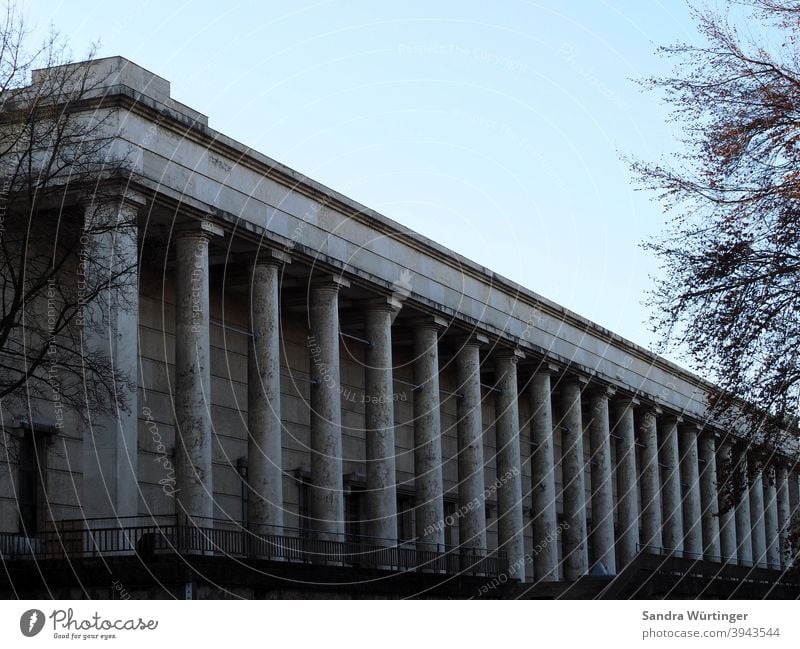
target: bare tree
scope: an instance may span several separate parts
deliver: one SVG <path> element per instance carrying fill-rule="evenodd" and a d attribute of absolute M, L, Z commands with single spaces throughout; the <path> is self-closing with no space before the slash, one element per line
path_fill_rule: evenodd
<path fill-rule="evenodd" d="M 694 368 L 715 381 L 721 389 L 711 400 L 711 415 L 744 436 L 738 446 L 745 447 L 756 472 L 773 462 L 775 448 L 789 449 L 796 432 L 800 387 L 800 41 L 800 3 L 771 0 L 727 1 L 717 8 L 692 10 L 704 43 L 700 45 L 679 44 L 660 48 L 661 53 L 675 62 L 673 75 L 644 80 L 645 89 L 662 93 L 681 132 L 678 152 L 670 159 L 656 163 L 633 161 L 633 169 L 642 186 L 656 192 L 670 216 L 667 233 L 644 245 L 662 260 L 662 271 L 651 297 L 654 329 L 663 335 L 663 349 L 674 348 L 689 355 Z M 735 452 L 733 461 L 723 468 L 720 482 L 727 484 L 723 506 L 729 508 L 741 498 L 746 481 Z"/>
<path fill-rule="evenodd" d="M 109 316 L 129 292 L 136 260 L 117 254 L 120 241 L 135 235 L 134 223 L 118 221 L 114 201 L 131 177 L 123 156 L 113 155 L 114 112 L 103 105 L 105 80 L 94 65 L 71 65 L 66 45 L 55 32 L 35 50 L 26 49 L 29 37 L 21 14 L 10 4 L 0 28 L 0 405 L 5 420 L 9 413 L 32 415 L 40 401 L 52 401 L 57 416 L 68 408 L 86 418 L 127 406 L 126 393 L 135 389 L 134 379 L 113 366 L 113 358 L 100 346 L 87 344 L 88 337 L 109 335 Z M 86 60 L 94 58 L 93 48 Z"/>

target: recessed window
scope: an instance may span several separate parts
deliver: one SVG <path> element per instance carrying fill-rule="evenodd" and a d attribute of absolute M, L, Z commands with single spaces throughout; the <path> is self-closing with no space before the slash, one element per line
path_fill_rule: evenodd
<path fill-rule="evenodd" d="M 344 496 L 345 514 L 345 532 L 348 540 L 353 541 L 360 541 L 364 532 L 363 529 L 361 512 L 363 499 L 363 492 L 359 491 L 352 491 Z"/>
<path fill-rule="evenodd" d="M 405 542 L 409 542 L 414 538 L 413 531 L 413 516 L 414 500 L 412 496 L 397 496 L 397 527 L 398 539 L 401 543 Z"/>
<path fill-rule="evenodd" d="M 29 537 L 43 530 L 46 512 L 47 472 L 47 438 L 28 429 L 19 440 L 18 471 L 18 500 L 20 519 L 20 531 Z"/>

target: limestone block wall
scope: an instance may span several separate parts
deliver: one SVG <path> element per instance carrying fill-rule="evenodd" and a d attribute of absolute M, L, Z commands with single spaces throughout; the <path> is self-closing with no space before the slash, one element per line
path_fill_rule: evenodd
<path fill-rule="evenodd" d="M 50 379 L 50 389 L 40 396 L 20 390 L 5 399 L 0 410 L 0 532 L 20 532 L 19 495 L 19 464 L 23 438 L 30 436 L 31 423 L 36 430 L 39 462 L 46 469 L 43 482 L 37 486 L 40 527 L 50 521 L 79 516 L 84 472 L 83 441 L 87 423 L 78 414 L 64 405 L 60 392 L 70 377 L 59 371 L 58 362 L 49 365 L 49 359 L 43 367 Z M 26 307 L 26 327 L 18 332 L 30 344 L 40 345 L 43 339 L 46 346 L 49 334 L 40 327 L 47 324 L 47 296 L 43 295 Z M 15 343 L 21 345 L 22 338 L 17 336 Z M 16 357 L 5 362 L 19 363 Z M 66 271 L 74 273 L 74 267 Z"/>
<path fill-rule="evenodd" d="M 77 518 L 81 516 L 80 497 L 82 487 L 83 461 L 83 426 L 74 416 L 68 416 L 65 421 L 63 432 L 53 436 L 45 444 L 42 453 L 46 468 L 44 489 L 47 495 L 47 502 L 41 497 L 39 506 L 45 521 Z M 9 430 L 0 432 L 0 516 L 0 532 L 20 533 L 19 494 L 18 488 L 19 454 L 20 438 Z"/>

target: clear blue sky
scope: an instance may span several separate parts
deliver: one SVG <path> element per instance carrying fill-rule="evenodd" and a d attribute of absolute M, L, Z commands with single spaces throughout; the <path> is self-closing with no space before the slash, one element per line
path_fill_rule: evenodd
<path fill-rule="evenodd" d="M 697 38 L 683 0 L 659 1 L 431 2 L 380 3 L 363 1 L 303 2 L 137 2 L 36 0 L 21 6 L 40 36 L 52 24 L 68 38 L 75 58 L 81 58 L 89 43 L 100 40 L 100 56 L 122 55 L 171 81 L 173 97 L 208 115 L 211 126 L 624 336 L 648 347 L 653 339 L 646 324 L 648 311 L 641 303 L 657 263 L 637 246 L 664 226 L 661 208 L 633 189 L 620 152 L 653 159 L 674 147 L 663 107 L 655 97 L 641 94 L 632 79 L 669 69 L 655 54 L 656 45 Z"/>

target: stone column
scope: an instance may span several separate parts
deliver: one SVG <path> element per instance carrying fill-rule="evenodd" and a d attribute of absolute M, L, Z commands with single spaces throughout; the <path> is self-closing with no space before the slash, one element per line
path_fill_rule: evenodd
<path fill-rule="evenodd" d="M 717 501 L 720 512 L 719 517 L 720 551 L 722 557 L 724 561 L 736 561 L 738 557 L 737 542 L 736 515 L 736 508 L 734 507 L 723 511 L 723 502 L 722 498 L 726 487 L 718 484 L 716 492 Z M 726 441 L 721 444 L 717 460 L 721 467 L 729 467 L 731 462 L 731 447 L 730 443 Z"/>
<path fill-rule="evenodd" d="M 519 432 L 518 388 L 517 383 L 517 361 L 523 354 L 498 349 L 495 361 L 496 391 L 495 404 L 495 427 L 497 451 L 496 464 L 496 476 L 500 485 L 497 490 L 498 516 L 498 548 L 506 552 L 509 564 L 509 577 L 525 581 L 522 492 L 521 483 L 522 477 Z"/>
<path fill-rule="evenodd" d="M 222 230 L 208 221 L 200 221 L 179 228 L 176 239 L 176 319 L 175 342 L 175 386 L 177 514 L 189 518 L 199 518 L 197 525 L 208 525 L 213 515 L 212 449 L 210 331 L 208 245 L 211 235 L 222 235 Z"/>
<path fill-rule="evenodd" d="M 90 518 L 135 516 L 138 512 L 138 423 L 139 409 L 137 387 L 139 375 L 138 342 L 139 293 L 138 242 L 138 211 L 145 204 L 142 196 L 128 192 L 108 203 L 86 202 L 84 212 L 87 232 L 93 233 L 81 254 L 85 257 L 84 278 L 90 290 L 107 285 L 78 317 L 79 324 L 82 318 L 85 351 L 108 361 L 119 374 L 114 377 L 114 395 L 107 413 L 102 413 L 94 406 L 91 391 L 87 396 L 87 410 L 90 416 L 89 429 L 83 436 L 82 516 Z"/>
<path fill-rule="evenodd" d="M 533 528 L 533 556 L 535 581 L 552 581 L 558 578 L 558 537 L 556 507 L 553 430 L 551 392 L 551 373 L 556 371 L 556 367 L 548 366 L 533 376 L 529 393 L 531 412 L 531 438 L 533 449 L 531 461 L 532 482 Z"/>
<path fill-rule="evenodd" d="M 265 251 L 253 266 L 250 296 L 250 318 L 252 337 L 249 345 L 248 366 L 248 482 L 250 490 L 248 505 L 249 523 L 256 534 L 280 533 L 284 523 L 283 513 L 282 434 L 281 412 L 280 345 L 281 326 L 279 309 L 280 305 L 279 274 L 283 264 L 289 262 L 289 256 L 277 251 Z"/>
<path fill-rule="evenodd" d="M 562 381 L 561 395 L 562 411 L 562 469 L 564 520 L 563 540 L 564 550 L 564 575 L 566 580 L 575 581 L 588 572 L 588 563 L 584 471 L 583 432 L 581 405 L 582 381 L 575 377 L 568 377 Z"/>
<path fill-rule="evenodd" d="M 703 556 L 702 524 L 698 448 L 698 436 L 699 428 L 695 425 L 680 426 L 679 439 L 681 482 L 685 491 L 683 501 L 684 554 L 691 558 L 700 560 Z"/>
<path fill-rule="evenodd" d="M 659 451 L 659 458 L 661 466 L 661 483 L 663 514 L 662 544 L 666 551 L 673 551 L 680 557 L 684 547 L 683 513 L 681 491 L 681 465 L 678 438 L 678 425 L 682 422 L 682 418 L 669 415 L 659 419 L 658 423 L 660 429 L 661 445 Z"/>
<path fill-rule="evenodd" d="M 614 537 L 614 518 L 610 438 L 609 399 L 616 391 L 612 388 L 603 388 L 592 393 L 590 397 L 590 438 L 591 494 L 593 566 L 599 564 L 610 574 L 616 573 L 616 567 Z"/>
<path fill-rule="evenodd" d="M 489 341 L 483 336 L 466 339 L 459 347 L 455 360 L 458 388 L 463 397 L 457 400 L 458 476 L 458 498 L 460 515 L 459 522 L 459 542 L 465 550 L 486 548 L 486 532 L 483 436 L 481 382 L 480 371 L 480 344 Z"/>
<path fill-rule="evenodd" d="M 776 478 L 777 500 L 778 509 L 779 549 L 782 568 L 787 568 L 790 564 L 789 540 L 790 508 L 791 506 L 789 496 L 788 471 L 785 465 L 779 464 L 776 470 Z"/>
<path fill-rule="evenodd" d="M 790 508 L 790 517 L 793 517 L 797 514 L 800 507 L 800 480 L 795 470 L 790 470 L 788 473 L 788 488 Z"/>
<path fill-rule="evenodd" d="M 638 439 L 640 446 L 640 457 L 641 461 L 640 472 L 641 508 L 641 544 L 657 549 L 663 548 L 662 535 L 662 517 L 658 454 L 657 422 L 656 417 L 662 411 L 654 407 L 650 407 L 641 414 Z"/>
<path fill-rule="evenodd" d="M 639 541 L 639 514 L 634 413 L 634 408 L 640 404 L 635 398 L 616 401 L 613 410 L 615 424 L 614 428 L 617 438 L 616 455 L 617 521 L 618 530 L 617 549 L 618 564 L 621 569 L 630 562 L 636 554 Z"/>
<path fill-rule="evenodd" d="M 739 461 L 735 469 L 736 479 L 744 482 L 741 497 L 736 507 L 735 515 L 736 531 L 736 536 L 738 544 L 737 554 L 740 565 L 748 566 L 752 564 L 754 559 L 752 526 L 749 493 L 749 471 L 746 452 L 740 452 Z"/>
<path fill-rule="evenodd" d="M 764 493 L 762 476 L 760 472 L 756 475 L 751 475 L 749 494 L 751 526 L 752 530 L 752 542 L 753 560 L 755 564 L 761 567 L 767 567 L 766 540 L 765 518 L 764 503 Z"/>
<path fill-rule="evenodd" d="M 775 470 L 771 466 L 766 472 L 763 479 L 764 495 L 764 519 L 766 554 L 766 559 L 769 567 L 773 569 L 781 569 L 779 538 L 777 493 L 775 479 Z"/>
<path fill-rule="evenodd" d="M 397 540 L 397 516 L 394 418 L 392 340 L 392 324 L 401 304 L 391 298 L 380 298 L 369 303 L 366 312 L 366 337 L 369 341 L 365 354 L 365 404 L 366 470 L 365 514 L 367 531 L 369 536 L 394 544 Z"/>
<path fill-rule="evenodd" d="M 311 528 L 322 534 L 321 538 L 338 539 L 345 530 L 343 494 L 340 374 L 339 352 L 340 338 L 338 307 L 339 289 L 350 286 L 347 281 L 337 276 L 332 276 L 325 281 L 315 282 L 310 289 L 309 317 L 310 331 L 308 339 L 311 384 L 310 395 L 311 419 L 311 482 L 309 490 L 309 515 Z"/>
<path fill-rule="evenodd" d="M 800 480 L 796 471 L 797 464 L 794 464 L 792 468 L 788 472 L 788 477 L 789 517 L 791 527 L 796 516 L 800 516 Z M 789 564 L 793 565 L 797 562 L 798 549 L 798 545 L 796 541 L 789 550 Z"/>
<path fill-rule="evenodd" d="M 701 436 L 699 449 L 701 466 L 700 479 L 700 492 L 701 502 L 703 553 L 707 560 L 719 561 L 721 556 L 720 533 L 720 521 L 717 490 L 716 452 L 716 436 L 711 433 L 706 433 Z M 728 550 L 733 549 L 733 545 Z"/>
<path fill-rule="evenodd" d="M 417 543 L 418 549 L 431 550 L 442 549 L 445 540 L 444 527 L 440 408 L 438 342 L 439 329 L 446 323 L 438 319 L 427 319 L 417 323 L 414 330 L 414 379 L 417 387 L 414 393 L 414 422 L 416 507 L 415 518 Z"/>

